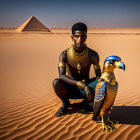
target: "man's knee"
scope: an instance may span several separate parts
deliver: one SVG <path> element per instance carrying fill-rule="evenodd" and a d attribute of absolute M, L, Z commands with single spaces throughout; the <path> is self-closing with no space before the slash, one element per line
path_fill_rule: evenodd
<path fill-rule="evenodd" d="M 53 86 L 55 90 L 58 86 L 59 87 L 63 85 L 63 81 L 61 79 L 57 78 L 53 81 Z"/>
<path fill-rule="evenodd" d="M 57 96 L 62 100 L 66 99 L 67 89 L 65 87 L 63 80 L 57 78 L 57 79 L 54 80 L 53 83 L 54 90 Z"/>

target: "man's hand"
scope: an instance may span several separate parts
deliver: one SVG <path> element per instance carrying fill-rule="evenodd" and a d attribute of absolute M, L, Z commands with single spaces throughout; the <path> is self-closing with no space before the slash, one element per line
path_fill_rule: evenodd
<path fill-rule="evenodd" d="M 89 87 L 86 85 L 84 88 L 85 91 L 87 95 L 87 99 L 90 101 L 94 100 L 94 94 L 93 89 Z"/>
<path fill-rule="evenodd" d="M 96 80 L 99 80 L 100 76 L 98 76 L 97 75 Z"/>

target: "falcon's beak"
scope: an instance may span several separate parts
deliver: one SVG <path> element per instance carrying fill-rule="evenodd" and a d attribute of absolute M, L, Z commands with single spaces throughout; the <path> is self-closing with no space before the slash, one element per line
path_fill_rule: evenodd
<path fill-rule="evenodd" d="M 115 66 L 119 68 L 124 70 L 125 72 L 125 64 L 123 62 L 119 61 L 120 62 L 115 62 Z"/>

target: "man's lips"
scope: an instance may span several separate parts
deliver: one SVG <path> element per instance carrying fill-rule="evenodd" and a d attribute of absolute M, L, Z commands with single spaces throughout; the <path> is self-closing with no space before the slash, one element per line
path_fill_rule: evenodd
<path fill-rule="evenodd" d="M 82 43 L 77 43 L 78 45 L 82 45 Z"/>

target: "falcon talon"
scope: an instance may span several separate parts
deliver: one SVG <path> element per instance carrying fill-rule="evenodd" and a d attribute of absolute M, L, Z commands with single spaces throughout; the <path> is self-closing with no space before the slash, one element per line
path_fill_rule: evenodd
<path fill-rule="evenodd" d="M 113 120 L 113 123 L 117 125 L 118 123 L 119 125 L 119 121 L 117 121 Z"/>
<path fill-rule="evenodd" d="M 110 129 L 110 130 L 114 131 L 112 130 L 116 130 L 115 125 L 112 121 L 108 121 L 107 119 L 106 123 Z"/>
<path fill-rule="evenodd" d="M 123 62 L 122 62 L 120 57 L 116 56 L 110 56 L 105 59 L 102 73 L 100 77 L 96 86 L 95 93 L 94 103 L 93 110 L 93 120 L 97 122 L 95 123 L 98 123 L 98 118 L 102 118 L 100 125 L 103 129 L 103 131 L 107 130 L 108 132 L 116 130 L 116 129 L 115 125 L 118 124 L 118 121 L 113 120 L 112 122 L 109 118 L 109 116 L 110 114 L 116 97 L 118 89 L 118 83 L 115 78 L 114 71 L 115 68 L 119 68 L 125 70 L 125 66 Z M 104 116 L 106 112 L 108 114 L 108 118 L 104 123 Z"/>

